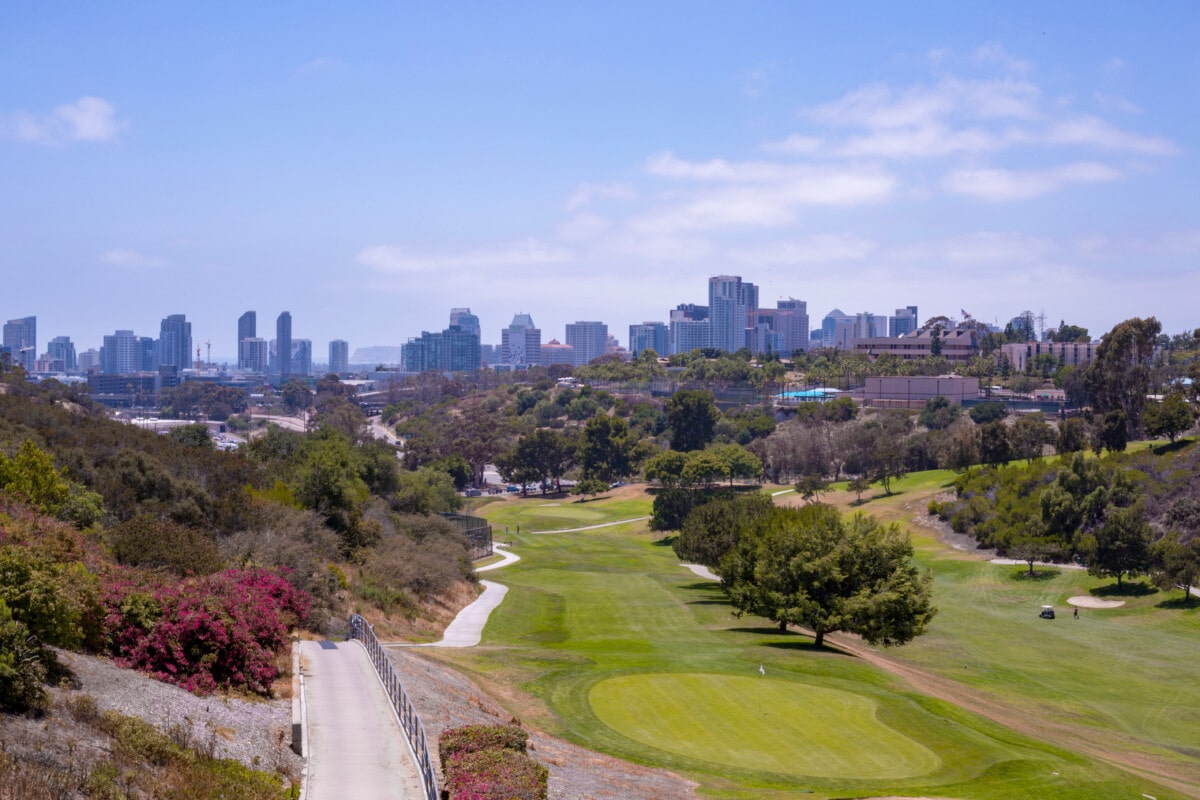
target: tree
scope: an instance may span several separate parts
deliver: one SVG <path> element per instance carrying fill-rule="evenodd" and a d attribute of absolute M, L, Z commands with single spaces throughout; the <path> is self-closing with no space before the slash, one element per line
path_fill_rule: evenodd
<path fill-rule="evenodd" d="M 1014 423 L 1009 433 L 1009 438 L 1013 453 L 1017 458 L 1024 458 L 1030 465 L 1036 459 L 1042 456 L 1044 446 L 1056 440 L 1053 432 L 1040 413 L 1021 414 Z"/>
<path fill-rule="evenodd" d="M 643 466 L 643 475 L 646 481 L 657 482 L 668 489 L 682 484 L 684 469 L 688 460 L 687 454 L 673 450 L 666 450 L 648 459 Z"/>
<path fill-rule="evenodd" d="M 169 433 L 170 438 L 188 446 L 197 447 L 205 449 L 212 449 L 214 445 L 207 426 L 199 423 L 173 428 Z"/>
<path fill-rule="evenodd" d="M 668 423 L 671 431 L 670 448 L 683 452 L 702 449 L 712 442 L 716 425 L 720 415 L 715 405 L 713 394 L 706 390 L 680 390 L 673 394 L 667 406 Z"/>
<path fill-rule="evenodd" d="M 1060 455 L 1082 451 L 1086 447 L 1087 439 L 1087 426 L 1083 419 L 1076 417 L 1060 420 L 1058 426 L 1057 437 L 1055 443 L 1056 452 Z"/>
<path fill-rule="evenodd" d="M 1155 438 L 1166 435 L 1172 443 L 1177 436 L 1189 430 L 1196 421 L 1192 410 L 1181 392 L 1171 392 L 1160 402 L 1151 400 L 1145 407 L 1143 414 L 1144 427 L 1148 436 Z"/>
<path fill-rule="evenodd" d="M 1172 531 L 1155 543 L 1151 552 L 1151 557 L 1156 585 L 1163 589 L 1182 587 L 1185 601 L 1191 601 L 1191 590 L 1200 580 L 1200 536 L 1193 536 L 1186 538 L 1178 532 Z"/>
<path fill-rule="evenodd" d="M 980 433 L 980 445 L 981 461 L 986 464 L 1001 464 L 1007 462 L 1012 457 L 1012 453 L 1007 426 L 1002 420 L 997 420 L 981 426 Z"/>
<path fill-rule="evenodd" d="M 590 496 L 599 495 L 608 489 L 609 485 L 606 481 L 594 478 L 586 478 L 577 482 L 573 490 L 573 493 L 581 495 L 581 501 L 585 501 Z"/>
<path fill-rule="evenodd" d="M 679 535 L 672 544 L 675 553 L 682 560 L 716 568 L 727 553 L 737 544 L 741 530 L 766 514 L 772 507 L 771 497 L 756 493 L 737 495 L 728 494 L 716 496 L 692 509 L 684 521 Z"/>
<path fill-rule="evenodd" d="M 862 500 L 862 494 L 870 488 L 870 481 L 862 476 L 858 476 L 847 483 L 846 491 L 856 494 L 856 502 L 861 504 Z"/>
<path fill-rule="evenodd" d="M 1104 414 L 1095 431 L 1095 440 L 1092 447 L 1098 452 L 1105 448 L 1110 452 L 1122 452 L 1126 449 L 1128 441 L 1128 429 L 1126 412 L 1120 409 L 1115 409 Z"/>
<path fill-rule="evenodd" d="M 943 396 L 939 395 L 927 400 L 918 418 L 920 424 L 932 430 L 940 430 L 948 428 L 958 417 L 962 410 L 961 406 L 952 403 Z"/>
<path fill-rule="evenodd" d="M 1152 531 L 1149 525 L 1135 507 L 1114 509 L 1094 532 L 1083 539 L 1082 548 L 1087 557 L 1089 574 L 1104 577 L 1116 577 L 1119 588 L 1124 574 L 1132 576 L 1146 570 L 1149 564 Z"/>
<path fill-rule="evenodd" d="M 279 393 L 281 401 L 286 412 L 293 415 L 311 407 L 313 400 L 314 394 L 303 381 L 294 378 L 284 383 L 280 388 Z"/>
<path fill-rule="evenodd" d="M 584 479 L 597 479 L 607 484 L 632 474 L 636 467 L 636 440 L 631 434 L 624 419 L 602 415 L 593 418 L 585 425 L 579 448 L 579 461 Z"/>
<path fill-rule="evenodd" d="M 700 485 L 707 487 L 729 475 L 728 467 L 725 461 L 711 450 L 689 452 L 686 456 L 686 461 L 682 474 L 682 483 L 693 486 Z"/>
<path fill-rule="evenodd" d="M 966 420 L 960 420 L 949 429 L 948 434 L 939 456 L 939 466 L 959 472 L 967 471 L 971 466 L 980 463 L 980 436 L 976 425 Z"/>
<path fill-rule="evenodd" d="M 749 479 L 756 480 L 762 476 L 763 468 L 761 459 L 740 445 L 731 443 L 713 446 L 710 450 L 723 464 L 725 474 L 732 487 L 733 479 Z"/>
<path fill-rule="evenodd" d="M 808 473 L 800 475 L 795 485 L 795 491 L 808 503 L 814 502 L 822 494 L 828 490 L 829 486 L 829 482 L 821 475 L 817 473 Z"/>
<path fill-rule="evenodd" d="M 998 420 L 1002 419 L 1008 415 L 1008 408 L 1003 402 L 997 401 L 986 401 L 974 406 L 969 410 L 969 415 L 976 424 L 981 425 Z"/>
<path fill-rule="evenodd" d="M 741 530 L 738 543 L 718 566 L 723 588 L 738 612 L 758 614 L 778 623 L 783 630 L 789 624 L 801 625 L 813 631 L 815 644 L 822 647 L 826 633 L 846 631 L 858 634 L 871 645 L 903 644 L 923 632 L 936 611 L 932 605 L 932 576 L 921 576 L 912 562 L 913 549 L 910 540 L 896 525 L 882 526 L 875 519 L 859 514 L 846 523 L 836 509 L 819 503 L 798 508 L 774 508 Z"/>
<path fill-rule="evenodd" d="M 1127 438 L 1133 435 L 1140 424 L 1146 396 L 1149 392 L 1150 378 L 1157 338 L 1161 331 L 1161 325 L 1154 317 L 1146 319 L 1134 318 L 1120 323 L 1101 340 L 1093 362 L 1084 373 L 1084 383 L 1095 410 L 1106 414 L 1113 411 L 1123 411 Z"/>
<path fill-rule="evenodd" d="M 1060 343 L 1081 342 L 1086 343 L 1092 341 L 1087 328 L 1065 324 L 1065 321 L 1060 321 L 1060 325 L 1052 334 L 1050 338 L 1053 342 Z"/>

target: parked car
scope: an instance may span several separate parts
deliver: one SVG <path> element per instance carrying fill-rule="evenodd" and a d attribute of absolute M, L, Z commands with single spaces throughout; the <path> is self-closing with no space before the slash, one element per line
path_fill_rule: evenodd
<path fill-rule="evenodd" d="M 509 493 L 515 493 L 520 492 L 520 487 L 513 485 L 508 485 L 505 491 Z"/>
<path fill-rule="evenodd" d="M 622 481 L 617 481 L 610 484 L 610 488 L 614 488 L 613 489 L 622 487 L 626 485 L 626 482 Z"/>
<path fill-rule="evenodd" d="M 468 497 L 478 497 L 482 495 L 482 492 L 478 489 L 473 488 L 465 490 L 464 495 Z"/>

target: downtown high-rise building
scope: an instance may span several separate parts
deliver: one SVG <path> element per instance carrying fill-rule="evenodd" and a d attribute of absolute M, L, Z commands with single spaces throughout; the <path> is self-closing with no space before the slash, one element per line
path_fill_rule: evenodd
<path fill-rule="evenodd" d="M 192 344 L 191 325 L 184 314 L 172 314 L 163 319 L 160 326 L 160 335 L 158 341 L 158 366 L 174 366 L 178 372 L 192 366 Z"/>
<path fill-rule="evenodd" d="M 64 371 L 72 372 L 78 369 L 78 361 L 75 347 L 68 336 L 56 336 L 47 344 L 47 353 L 52 360 L 62 361 Z"/>
<path fill-rule="evenodd" d="M 3 347 L 9 354 L 14 363 L 19 363 L 29 372 L 33 371 L 35 362 L 38 354 L 37 349 L 36 316 L 8 320 L 3 327 Z"/>
<path fill-rule="evenodd" d="M 889 320 L 888 336 L 894 338 L 913 333 L 919 328 L 918 313 L 917 306 L 909 306 L 901 308 L 897 308 L 894 315 Z"/>
<path fill-rule="evenodd" d="M 292 374 L 292 321 L 290 312 L 284 311 L 277 317 L 276 330 L 276 359 L 277 365 L 275 371 L 281 383 L 290 379 Z"/>
<path fill-rule="evenodd" d="M 608 342 L 608 328 L 605 323 L 596 321 L 579 321 L 566 325 L 565 343 L 574 349 L 574 366 L 582 366 L 605 354 Z"/>
<path fill-rule="evenodd" d="M 629 326 L 629 342 L 628 349 L 632 357 L 636 358 L 643 350 L 650 349 L 660 356 L 667 356 L 669 351 L 669 329 L 666 323 L 651 321 L 647 321 L 639 324 Z"/>
<path fill-rule="evenodd" d="M 541 364 L 541 331 L 535 325 L 530 314 L 519 313 L 514 316 L 512 323 L 501 331 L 501 356 L 498 368 L 510 370 L 523 370 Z"/>
<path fill-rule="evenodd" d="M 141 337 L 136 336 L 132 330 L 118 330 L 113 334 L 104 336 L 99 355 L 99 363 L 100 371 L 105 374 L 124 374 L 142 371 L 143 353 Z"/>
<path fill-rule="evenodd" d="M 249 369 L 243 343 L 249 339 L 257 338 L 256 311 L 250 310 L 241 315 L 238 320 L 237 336 L 238 368 L 244 370 Z"/>
<path fill-rule="evenodd" d="M 732 353 L 745 346 L 747 314 L 757 308 L 758 291 L 755 285 L 743 282 L 740 276 L 719 275 L 709 279 L 709 347 Z"/>
<path fill-rule="evenodd" d="M 806 301 L 790 298 L 777 301 L 777 327 L 783 338 L 784 353 L 789 355 L 797 351 L 806 351 L 810 348 L 809 329 L 809 320 Z"/>
<path fill-rule="evenodd" d="M 347 341 L 338 339 L 330 341 L 329 346 L 329 357 L 328 368 L 329 372 L 340 375 L 349 373 L 349 346 Z"/>
<path fill-rule="evenodd" d="M 471 312 L 470 308 L 453 308 L 450 313 L 449 324 L 452 327 L 458 327 L 461 331 L 473 334 L 477 337 L 481 337 L 481 330 L 479 317 Z"/>
<path fill-rule="evenodd" d="M 268 372 L 270 364 L 270 346 L 267 340 L 260 337 L 252 337 L 241 340 L 241 355 L 245 357 L 242 369 L 248 372 L 265 376 Z"/>

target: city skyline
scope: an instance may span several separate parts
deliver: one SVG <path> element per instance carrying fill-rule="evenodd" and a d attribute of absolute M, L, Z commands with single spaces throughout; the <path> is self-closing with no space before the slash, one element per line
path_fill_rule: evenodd
<path fill-rule="evenodd" d="M 194 341 L 213 341 L 213 356 L 236 362 L 235 320 L 248 308 L 262 312 L 264 330 L 283 308 L 292 311 L 298 337 L 359 347 L 400 345 L 423 330 L 442 330 L 447 309 L 470 306 L 488 344 L 521 309 L 532 313 L 549 341 L 577 320 L 602 320 L 624 345 L 629 325 L 662 320 L 675 304 L 705 302 L 704 281 L 719 274 L 743 275 L 759 286 L 763 308 L 789 296 L 804 300 L 814 322 L 835 308 L 883 315 L 912 302 L 927 316 L 967 311 L 997 324 L 1026 309 L 1103 333 L 1126 317 L 1156 315 L 1168 334 L 1197 327 L 1191 299 L 1200 293 L 1200 226 L 1195 203 L 1197 132 L 1190 100 L 1200 67 L 1193 43 L 1200 25 L 1191 4 L 1176 2 L 1141 13 L 1120 4 L 908 9 L 880 3 L 826 8 L 764 3 L 751 9 L 676 3 L 474 10 L 418 8 L 291 9 L 285 34 L 269 7 L 237 13 L 231 4 L 154 10 L 33 7 L 9 10 L 0 32 L 0 63 L 11 78 L 0 91 L 0 196 L 7 222 L 0 233 L 6 287 L 0 318 L 38 317 L 44 341 L 65 334 L 82 352 L 116 329 L 152 336 L 169 313 L 186 313 Z"/>

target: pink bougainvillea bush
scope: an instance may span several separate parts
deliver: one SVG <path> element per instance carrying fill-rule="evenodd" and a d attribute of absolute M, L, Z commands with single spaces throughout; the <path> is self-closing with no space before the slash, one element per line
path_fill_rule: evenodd
<path fill-rule="evenodd" d="M 229 570 L 198 578 L 159 583 L 131 571 L 116 569 L 107 574 L 104 588 L 105 626 L 112 651 L 120 664 L 144 671 L 159 679 L 203 695 L 219 688 L 244 689 L 266 695 L 278 674 L 275 657 L 288 643 L 288 629 L 306 618 L 310 598 L 287 581 L 281 570 Z"/>
<path fill-rule="evenodd" d="M 447 773 L 447 790 L 450 800 L 547 800 L 548 770 L 523 753 L 506 749 L 487 749 L 456 754 L 444 765 Z"/>
<path fill-rule="evenodd" d="M 526 754 L 527 733 L 516 725 L 471 725 L 443 731 L 439 740 L 439 752 L 445 774 L 447 795 L 450 800 L 545 800 L 547 796 L 548 770 Z"/>
<path fill-rule="evenodd" d="M 524 753 L 527 745 L 528 735 L 524 730 L 515 724 L 503 725 L 490 725 L 478 724 L 444 730 L 440 736 L 438 745 L 440 759 L 444 764 L 457 754 L 488 749 L 506 749 Z"/>

